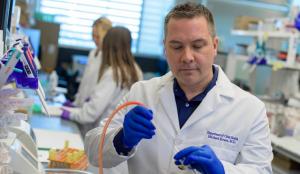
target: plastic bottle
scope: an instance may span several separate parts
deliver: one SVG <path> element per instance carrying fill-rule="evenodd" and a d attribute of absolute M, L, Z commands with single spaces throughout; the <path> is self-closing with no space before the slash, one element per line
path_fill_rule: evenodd
<path fill-rule="evenodd" d="M 57 71 L 52 71 L 51 75 L 50 73 L 49 82 L 49 91 L 51 96 L 55 96 L 56 94 L 56 88 L 58 84 L 58 76 L 56 72 Z"/>

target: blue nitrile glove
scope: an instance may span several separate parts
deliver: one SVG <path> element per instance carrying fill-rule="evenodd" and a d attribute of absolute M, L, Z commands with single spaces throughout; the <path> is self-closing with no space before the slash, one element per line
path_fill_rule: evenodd
<path fill-rule="evenodd" d="M 123 135 L 124 137 L 123 142 L 126 147 L 131 148 L 137 145 L 143 138 L 147 139 L 151 139 L 155 132 L 154 133 L 155 128 L 151 121 L 153 117 L 152 112 L 152 111 L 144 107 L 140 106 L 136 106 L 128 112 L 125 116 L 123 124 Z"/>
<path fill-rule="evenodd" d="M 294 24 L 295 28 L 297 28 L 299 32 L 300 30 L 300 12 L 294 20 Z"/>
<path fill-rule="evenodd" d="M 67 101 L 63 103 L 63 106 L 71 107 L 75 107 L 75 105 L 69 100 L 67 100 Z"/>
<path fill-rule="evenodd" d="M 255 64 L 256 64 L 256 63 L 258 59 L 255 55 L 254 57 L 250 57 L 247 61 L 248 63 L 252 65 Z"/>
<path fill-rule="evenodd" d="M 70 112 L 62 108 L 61 108 L 63 112 L 62 111 L 61 118 L 65 120 L 70 120 Z"/>
<path fill-rule="evenodd" d="M 214 152 L 208 145 L 205 145 L 200 147 L 192 146 L 191 146 L 180 151 L 174 156 L 176 166 L 177 165 L 179 165 L 183 163 L 184 165 L 189 166 L 194 169 L 195 169 L 204 174 L 225 174 L 224 168 L 223 165 Z"/>

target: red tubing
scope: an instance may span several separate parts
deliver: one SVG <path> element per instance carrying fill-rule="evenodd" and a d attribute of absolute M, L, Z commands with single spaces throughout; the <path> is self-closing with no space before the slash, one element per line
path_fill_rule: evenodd
<path fill-rule="evenodd" d="M 99 170 L 99 174 L 103 174 L 103 148 L 105 140 L 106 133 L 107 129 L 113 118 L 116 114 L 117 113 L 121 110 L 128 106 L 133 105 L 138 105 L 143 106 L 145 105 L 141 103 L 136 101 L 130 101 L 121 105 L 114 110 L 108 118 L 108 119 L 105 124 L 102 132 L 100 141 L 100 145 L 98 153 Z"/>

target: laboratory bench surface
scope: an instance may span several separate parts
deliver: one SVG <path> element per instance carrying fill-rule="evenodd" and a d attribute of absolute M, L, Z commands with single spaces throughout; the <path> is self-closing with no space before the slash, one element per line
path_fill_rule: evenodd
<path fill-rule="evenodd" d="M 28 118 L 28 122 L 34 130 L 35 129 L 41 129 L 53 131 L 60 131 L 64 132 L 73 133 L 77 134 L 81 136 L 80 131 L 77 124 L 75 122 L 64 120 L 59 117 L 51 116 L 46 116 L 43 114 L 33 114 Z M 90 165 L 87 171 L 93 173 L 93 174 L 97 174 L 98 172 L 98 168 L 95 167 Z M 44 164 L 44 166 L 47 166 L 47 164 Z M 83 142 L 82 136 L 81 139 Z"/>
<path fill-rule="evenodd" d="M 80 131 L 76 123 L 71 121 L 64 120 L 59 117 L 53 116 L 46 116 L 42 114 L 34 114 L 29 117 L 28 121 L 32 128 L 45 129 L 50 130 L 54 130 L 68 132 L 73 133 L 80 134 Z"/>
<path fill-rule="evenodd" d="M 271 135 L 272 145 L 274 151 L 279 153 L 295 161 L 296 162 L 300 163 L 300 141 L 293 137 L 280 137 L 280 138 L 274 135 Z"/>

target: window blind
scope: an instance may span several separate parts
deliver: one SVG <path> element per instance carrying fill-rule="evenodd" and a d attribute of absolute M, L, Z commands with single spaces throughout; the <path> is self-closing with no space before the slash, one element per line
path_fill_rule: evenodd
<path fill-rule="evenodd" d="M 90 49 L 95 47 L 91 37 L 92 28 L 91 28 L 93 21 L 102 16 L 108 17 L 112 22 L 114 26 L 122 26 L 126 27 L 131 31 L 133 40 L 132 46 L 132 50 L 134 53 L 162 55 L 162 47 L 163 21 L 165 14 L 174 3 L 174 0 L 40 0 L 39 11 L 45 14 L 49 14 L 54 16 L 54 22 L 60 23 L 61 25 L 59 36 L 59 45 L 61 46 L 87 48 Z"/>

